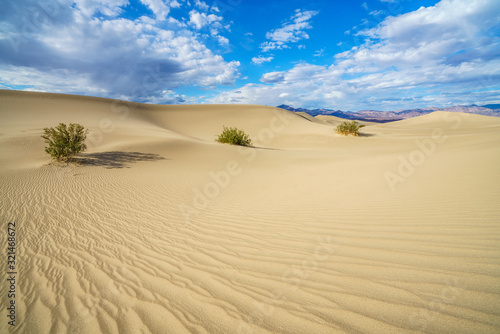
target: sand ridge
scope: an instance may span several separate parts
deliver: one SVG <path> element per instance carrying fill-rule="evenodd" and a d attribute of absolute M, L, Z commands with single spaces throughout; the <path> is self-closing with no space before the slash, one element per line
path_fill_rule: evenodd
<path fill-rule="evenodd" d="M 497 333 L 500 329 L 499 200 L 500 196 L 500 118 L 443 112 L 386 124 L 368 124 L 359 138 L 336 135 L 333 123 L 319 122 L 277 108 L 249 105 L 155 106 L 112 100 L 55 94 L 0 91 L 0 170 L 2 227 L 15 220 L 17 226 L 19 275 L 16 300 L 17 333 Z M 89 150 L 81 156 L 88 161 L 83 165 L 54 166 L 43 151 L 42 128 L 61 122 L 82 124 L 91 130 Z M 223 125 L 241 128 L 251 135 L 255 147 L 241 148 L 214 142 Z M 7 309 L 2 306 L 0 332 L 13 332 L 6 320 Z M 4 306 L 9 299 L 2 286 L 0 297 Z M 2 248 L 8 235 L 0 234 Z"/>

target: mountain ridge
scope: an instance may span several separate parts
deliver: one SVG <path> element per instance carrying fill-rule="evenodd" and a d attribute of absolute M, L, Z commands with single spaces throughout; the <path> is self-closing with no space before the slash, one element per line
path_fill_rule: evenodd
<path fill-rule="evenodd" d="M 294 108 L 286 104 L 282 104 L 277 107 L 294 112 L 304 112 L 312 116 L 325 115 L 334 116 L 345 119 L 366 121 L 382 123 L 400 120 L 425 115 L 436 111 L 459 112 L 476 114 L 480 115 L 500 117 L 500 104 L 491 104 L 480 106 L 475 105 L 463 106 L 459 105 L 450 107 L 442 108 L 434 107 L 410 109 L 404 109 L 393 111 L 362 110 L 354 112 L 321 108 L 316 109 Z"/>

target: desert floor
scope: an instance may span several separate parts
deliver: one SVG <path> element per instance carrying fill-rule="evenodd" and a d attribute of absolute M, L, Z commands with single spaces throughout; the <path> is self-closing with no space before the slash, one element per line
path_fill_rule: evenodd
<path fill-rule="evenodd" d="M 342 120 L 329 116 L 311 117 L 270 107 L 251 105 L 208 105 L 156 106 L 69 95 L 0 91 L 0 213 L 2 229 L 0 236 L 2 277 L 7 277 L 7 225 L 16 223 L 15 298 L 8 297 L 10 283 L 2 278 L 0 332 L 5 333 L 475 333 L 500 333 L 500 118 L 443 112 L 386 124 L 366 124 L 360 137 L 341 137 L 333 129 Z M 53 165 L 44 150 L 43 129 L 61 123 L 79 123 L 90 129 L 88 149 L 81 157 L 83 165 Z M 244 148 L 214 142 L 224 125 L 237 127 L 250 134 L 254 147 Z M 15 300 L 15 327 L 9 326 L 9 301 Z"/>

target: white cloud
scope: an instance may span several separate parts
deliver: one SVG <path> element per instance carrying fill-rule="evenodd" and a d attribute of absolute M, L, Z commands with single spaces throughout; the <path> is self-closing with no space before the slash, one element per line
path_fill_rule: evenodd
<path fill-rule="evenodd" d="M 272 83 L 283 82 L 285 78 L 285 72 L 270 72 L 265 74 L 261 77 L 260 81 L 266 83 Z"/>
<path fill-rule="evenodd" d="M 304 31 L 312 28 L 309 22 L 312 17 L 319 13 L 316 11 L 306 11 L 296 10 L 294 15 L 286 22 L 282 24 L 282 27 L 271 31 L 265 34 L 268 41 L 261 44 L 260 48 L 265 52 L 276 49 L 290 48 L 288 44 L 297 42 L 303 39 L 308 39 L 309 35 Z"/>
<path fill-rule="evenodd" d="M 453 59 L 455 53 L 468 53 L 471 57 L 473 53 L 487 53 L 498 42 L 498 38 L 482 36 L 482 32 L 491 28 L 500 23 L 500 17 L 491 13 L 500 11 L 500 3 L 488 0 L 467 1 L 463 0 L 444 0 L 434 6 L 426 8 L 422 7 L 416 11 L 396 17 L 389 17 L 378 26 L 374 28 L 360 33 L 360 34 L 381 42 L 375 44 L 368 43 L 359 49 L 346 55 L 344 65 L 349 66 L 350 63 L 372 63 L 382 66 L 390 65 L 403 67 L 408 66 L 425 65 L 434 66 Z"/>
<path fill-rule="evenodd" d="M 86 16 L 91 16 L 95 14 L 100 13 L 110 17 L 115 17 L 124 12 L 124 7 L 129 5 L 129 0 L 74 0 L 75 6 L 79 9 L 80 13 Z M 177 8 L 181 6 L 177 0 L 140 0 L 140 2 L 151 10 L 158 20 L 164 20 L 169 13 L 171 8 Z M 53 1 L 48 7 L 59 6 L 57 5 L 63 6 L 63 1 Z M 69 5 L 65 2 L 64 6 Z M 45 5 L 41 5 L 42 7 L 48 4 L 47 2 Z M 27 0 L 22 2 L 28 2 Z"/>
<path fill-rule="evenodd" d="M 177 1 L 173 0 L 174 1 L 152 0 L 140 0 L 144 5 L 150 8 L 150 9 L 155 15 L 158 20 L 164 20 L 169 13 L 170 12 L 170 8 L 176 8 L 180 6 L 180 5 Z"/>
<path fill-rule="evenodd" d="M 214 7 L 207 8 L 201 0 L 184 12 L 187 17 L 172 17 L 170 9 L 180 6 L 180 1 L 143 0 L 152 13 L 134 20 L 121 18 L 129 0 L 75 0 L 75 6 L 59 6 L 49 19 L 40 19 L 27 35 L 22 35 L 28 13 L 30 18 L 40 10 L 43 3 L 36 0 L 0 1 L 0 87 L 27 86 L 32 90 L 86 94 L 160 103 L 193 101 L 174 92 L 176 88 L 184 86 L 211 88 L 221 85 L 233 85 L 240 76 L 238 61 L 227 61 L 208 46 L 229 51 L 229 40 L 220 33 L 229 28 L 218 14 L 213 14 Z M 493 0 L 443 0 L 434 6 L 393 17 L 386 17 L 381 24 L 357 33 L 355 28 L 347 37 L 366 41 L 352 48 L 339 40 L 344 52 L 337 54 L 331 64 L 320 66 L 299 62 L 290 67 L 263 74 L 259 83 L 246 85 L 216 96 L 208 102 L 227 103 L 233 102 L 277 105 L 283 103 L 306 107 L 311 106 L 334 107 L 353 110 L 371 107 L 400 109 L 421 103 L 428 107 L 431 100 L 442 105 L 498 100 L 500 76 L 500 37 L 498 33 L 500 2 Z M 318 13 L 298 10 L 288 21 L 266 34 L 267 40 L 260 46 L 263 51 L 287 48 L 293 43 L 302 50 L 313 17 Z M 253 64 L 263 64 L 275 59 L 268 53 L 252 58 Z M 242 43 L 249 51 L 252 44 L 251 34 L 244 34 Z"/>
<path fill-rule="evenodd" d="M 372 16 L 377 16 L 385 14 L 386 13 L 382 10 L 375 10 L 373 11 L 372 11 L 368 14 Z"/>
<path fill-rule="evenodd" d="M 208 11 L 210 7 L 204 2 L 199 0 L 196 0 L 195 2 L 195 6 L 196 6 L 202 10 L 207 11 Z"/>
<path fill-rule="evenodd" d="M 322 48 L 322 49 L 315 51 L 316 52 L 312 55 L 315 57 L 322 57 L 324 54 L 325 48 Z"/>
<path fill-rule="evenodd" d="M 259 65 L 263 63 L 272 61 L 275 58 L 271 56 L 269 57 L 257 56 L 259 57 L 254 57 L 252 58 L 252 62 Z"/>
<path fill-rule="evenodd" d="M 129 0 L 75 0 L 76 7 L 80 10 L 83 15 L 89 16 L 93 15 L 99 12 L 107 16 L 115 17 L 116 16 L 123 12 L 122 7 L 128 4 Z"/>
<path fill-rule="evenodd" d="M 207 15 L 206 13 L 201 13 L 195 10 L 189 11 L 190 21 L 188 21 L 198 29 L 202 29 L 203 27 L 212 25 L 213 26 L 219 28 L 223 27 L 220 23 L 221 20 L 222 22 L 222 17 L 212 14 Z"/>
<path fill-rule="evenodd" d="M 221 46 L 228 45 L 229 43 L 229 39 L 225 37 L 221 36 L 217 36 L 219 45 L 223 45 Z"/>
<path fill-rule="evenodd" d="M 222 56 L 216 54 L 198 39 L 198 35 L 184 27 L 176 20 L 161 21 L 158 8 L 155 18 L 143 16 L 135 20 L 120 18 L 105 18 L 89 17 L 88 13 L 96 9 L 64 6 L 53 17 L 51 21 L 46 21 L 31 33 L 28 37 L 20 36 L 18 32 L 22 29 L 24 11 L 10 11 L 10 15 L 2 22 L 3 31 L 0 38 L 0 77 L 3 85 L 29 86 L 31 90 L 69 93 L 129 99 L 141 102 L 168 102 L 175 98 L 182 99 L 169 94 L 165 95 L 164 91 L 171 91 L 182 86 L 214 87 L 218 85 L 232 85 L 239 76 L 238 68 L 241 64 L 237 61 L 226 62 Z M 42 10 L 31 0 L 18 0 L 23 2 L 19 6 L 28 10 Z M 223 44 L 228 42 L 223 36 L 211 36 L 216 41 Z M 8 39 L 15 41 L 13 45 Z"/>
<path fill-rule="evenodd" d="M 214 98 L 213 102 L 221 103 L 235 99 L 242 103 L 258 103 L 274 105 L 285 103 L 300 107 L 336 107 L 352 110 L 376 107 L 380 109 L 401 109 L 406 107 L 429 106 L 430 100 L 439 105 L 481 103 L 485 101 L 498 100 L 500 77 L 500 37 L 495 32 L 500 22 L 500 2 L 493 0 L 443 0 L 435 5 L 395 17 L 388 17 L 375 28 L 364 31 L 358 34 L 368 39 L 365 43 L 337 55 L 334 63 L 329 66 L 319 66 L 301 63 L 286 71 L 265 73 L 261 78 L 262 84 L 246 85 L 237 89 L 241 92 L 236 95 L 228 91 Z"/>
<path fill-rule="evenodd" d="M 221 23 L 223 19 L 222 17 L 214 14 L 201 13 L 195 10 L 191 10 L 189 13 L 190 19 L 189 23 L 197 29 L 200 30 L 204 28 L 208 28 L 211 36 L 216 39 L 220 46 L 229 46 L 229 39 L 225 37 L 220 35 L 220 31 L 224 29 L 229 30 L 229 25 L 223 26 Z M 208 39 L 209 35 L 205 34 L 204 33 L 203 37 Z"/>
<path fill-rule="evenodd" d="M 261 48 L 263 52 L 266 52 L 277 49 L 282 49 L 291 48 L 287 45 L 282 44 L 284 43 L 270 42 L 266 41 L 260 45 L 260 49 Z"/>

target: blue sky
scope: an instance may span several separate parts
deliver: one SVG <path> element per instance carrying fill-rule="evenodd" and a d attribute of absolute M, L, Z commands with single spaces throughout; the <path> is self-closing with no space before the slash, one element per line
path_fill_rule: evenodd
<path fill-rule="evenodd" d="M 442 107 L 460 104 L 500 103 L 500 0 L 369 0 L 365 1 L 303 0 L 75 0 L 18 0 L 0 2 L 0 89 L 12 89 L 77 94 L 123 99 L 151 103 L 244 103 L 273 105 L 288 104 L 295 107 L 316 108 L 320 107 L 345 110 L 394 110 L 435 106 Z"/>

